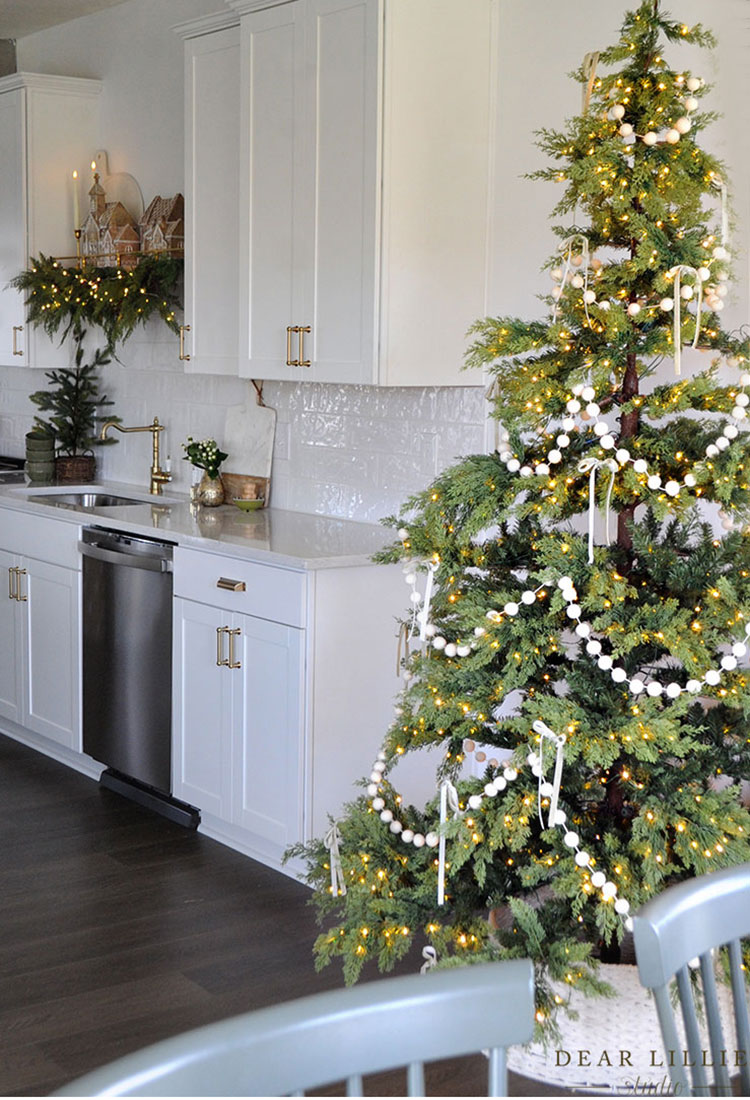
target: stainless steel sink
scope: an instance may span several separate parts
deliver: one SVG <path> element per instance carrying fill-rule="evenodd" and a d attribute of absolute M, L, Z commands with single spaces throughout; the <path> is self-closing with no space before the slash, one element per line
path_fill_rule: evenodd
<path fill-rule="evenodd" d="M 108 508 L 113 507 L 144 504 L 149 502 L 99 491 L 82 492 L 52 493 L 27 497 L 30 501 L 60 507 L 75 509 Z"/>

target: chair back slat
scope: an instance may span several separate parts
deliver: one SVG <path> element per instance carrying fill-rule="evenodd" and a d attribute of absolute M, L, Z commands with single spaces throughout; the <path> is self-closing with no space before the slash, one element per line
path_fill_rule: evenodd
<path fill-rule="evenodd" d="M 690 1094 L 690 1088 L 685 1068 L 681 1056 L 682 1044 L 678 1037 L 668 986 L 663 984 L 652 988 L 655 1000 L 664 1046 L 667 1053 L 667 1064 L 670 1078 L 675 1096 L 685 1096 Z M 674 1052 L 673 1056 L 669 1057 L 669 1052 Z"/>
<path fill-rule="evenodd" d="M 748 1012 L 747 988 L 745 982 L 741 942 L 735 938 L 729 945 L 730 974 L 736 1026 L 737 1050 L 740 1062 L 740 1076 L 744 1095 L 750 1095 L 750 1022 Z"/>
<path fill-rule="evenodd" d="M 682 1045 L 678 1040 L 669 994 L 670 982 L 676 977 L 685 1027 L 693 1080 L 691 1095 L 710 1095 L 704 1066 L 712 1067 L 713 1087 L 717 1095 L 732 1095 L 731 1071 L 740 1070 L 744 1095 L 750 1095 L 750 1068 L 742 1064 L 750 1059 L 750 1031 L 745 972 L 740 941 L 750 935 L 750 862 L 706 874 L 670 887 L 642 907 L 633 917 L 633 934 L 641 984 L 654 992 L 672 1082 L 675 1094 L 686 1095 L 688 1091 L 686 1075 L 679 1063 L 682 1059 Z M 737 1049 L 726 1045 L 720 1010 L 716 974 L 716 951 L 728 946 Z M 710 1059 L 701 1038 L 691 986 L 688 964 L 695 956 L 699 956 L 705 1016 L 709 1039 Z"/>
<path fill-rule="evenodd" d="M 488 1097 L 504 1097 L 508 1095 L 507 1082 L 507 1052 L 505 1048 L 494 1047 L 490 1051 L 489 1066 Z"/>
<path fill-rule="evenodd" d="M 689 967 L 683 967 L 676 973 L 677 985 L 681 1011 L 685 1029 L 689 1059 L 694 1090 L 701 1090 L 708 1095 L 708 1082 L 704 1067 L 703 1046 L 694 999 Z M 682 1049 L 678 1047 L 674 1052 L 673 1057 L 682 1059 L 683 1055 Z"/>
<path fill-rule="evenodd" d="M 718 1095 L 731 1095 L 730 1079 L 726 1064 L 727 1051 L 724 1039 L 715 978 L 713 956 L 710 951 L 701 956 L 701 972 L 714 1075 L 714 1081 Z"/>
<path fill-rule="evenodd" d="M 57 1095 L 236 1096 L 280 1096 L 302 1087 L 311 1090 L 345 1080 L 349 1095 L 362 1095 L 362 1077 L 406 1066 L 416 1095 L 424 1095 L 423 1063 L 530 1041 L 534 1031 L 534 968 L 530 960 L 516 959 L 502 962 L 483 963 L 382 980 L 320 994 L 238 1016 L 175 1037 L 125 1057 L 70 1084 Z"/>
<path fill-rule="evenodd" d="M 414 1096 L 425 1096 L 424 1064 L 420 1061 L 414 1061 L 409 1064 L 407 1068 L 407 1095 L 411 1097 Z"/>

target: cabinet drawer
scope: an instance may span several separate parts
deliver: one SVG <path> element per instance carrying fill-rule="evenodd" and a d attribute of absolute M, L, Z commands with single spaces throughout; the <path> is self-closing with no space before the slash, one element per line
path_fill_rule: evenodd
<path fill-rule="evenodd" d="M 77 570 L 81 568 L 78 546 L 80 527 L 76 524 L 35 514 L 0 508 L 0 549 Z"/>
<path fill-rule="evenodd" d="M 174 554 L 174 595 L 231 611 L 235 611 L 296 627 L 305 626 L 306 574 L 235 558 L 176 547 Z"/>

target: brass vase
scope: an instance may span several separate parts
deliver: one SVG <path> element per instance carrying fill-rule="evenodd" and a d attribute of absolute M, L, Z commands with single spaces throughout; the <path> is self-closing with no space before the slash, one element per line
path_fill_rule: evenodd
<path fill-rule="evenodd" d="M 204 472 L 199 485 L 198 496 L 199 502 L 205 507 L 215 507 L 224 503 L 225 499 L 225 490 L 220 473 L 214 479 L 209 476 L 208 472 Z"/>

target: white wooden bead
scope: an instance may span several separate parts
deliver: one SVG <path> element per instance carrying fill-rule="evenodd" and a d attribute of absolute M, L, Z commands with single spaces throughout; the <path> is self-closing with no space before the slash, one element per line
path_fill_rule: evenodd
<path fill-rule="evenodd" d="M 652 681 L 648 683 L 646 690 L 648 695 L 655 698 L 661 696 L 662 692 L 662 685 L 657 681 Z"/>
<path fill-rule="evenodd" d="M 705 674 L 704 678 L 705 682 L 711 686 L 716 686 L 720 683 L 721 677 L 720 672 L 715 669 L 710 669 Z"/>
<path fill-rule="evenodd" d="M 676 682 L 670 682 L 667 686 L 666 691 L 666 695 L 670 698 L 674 699 L 679 697 L 682 692 L 682 688 L 680 684 Z"/>
<path fill-rule="evenodd" d="M 645 688 L 645 682 L 638 678 L 634 678 L 629 681 L 629 686 L 631 693 L 637 695 L 643 692 Z"/>
<path fill-rule="evenodd" d="M 720 662 L 722 668 L 729 671 L 736 669 L 737 665 L 737 658 L 732 655 L 725 655 Z"/>

